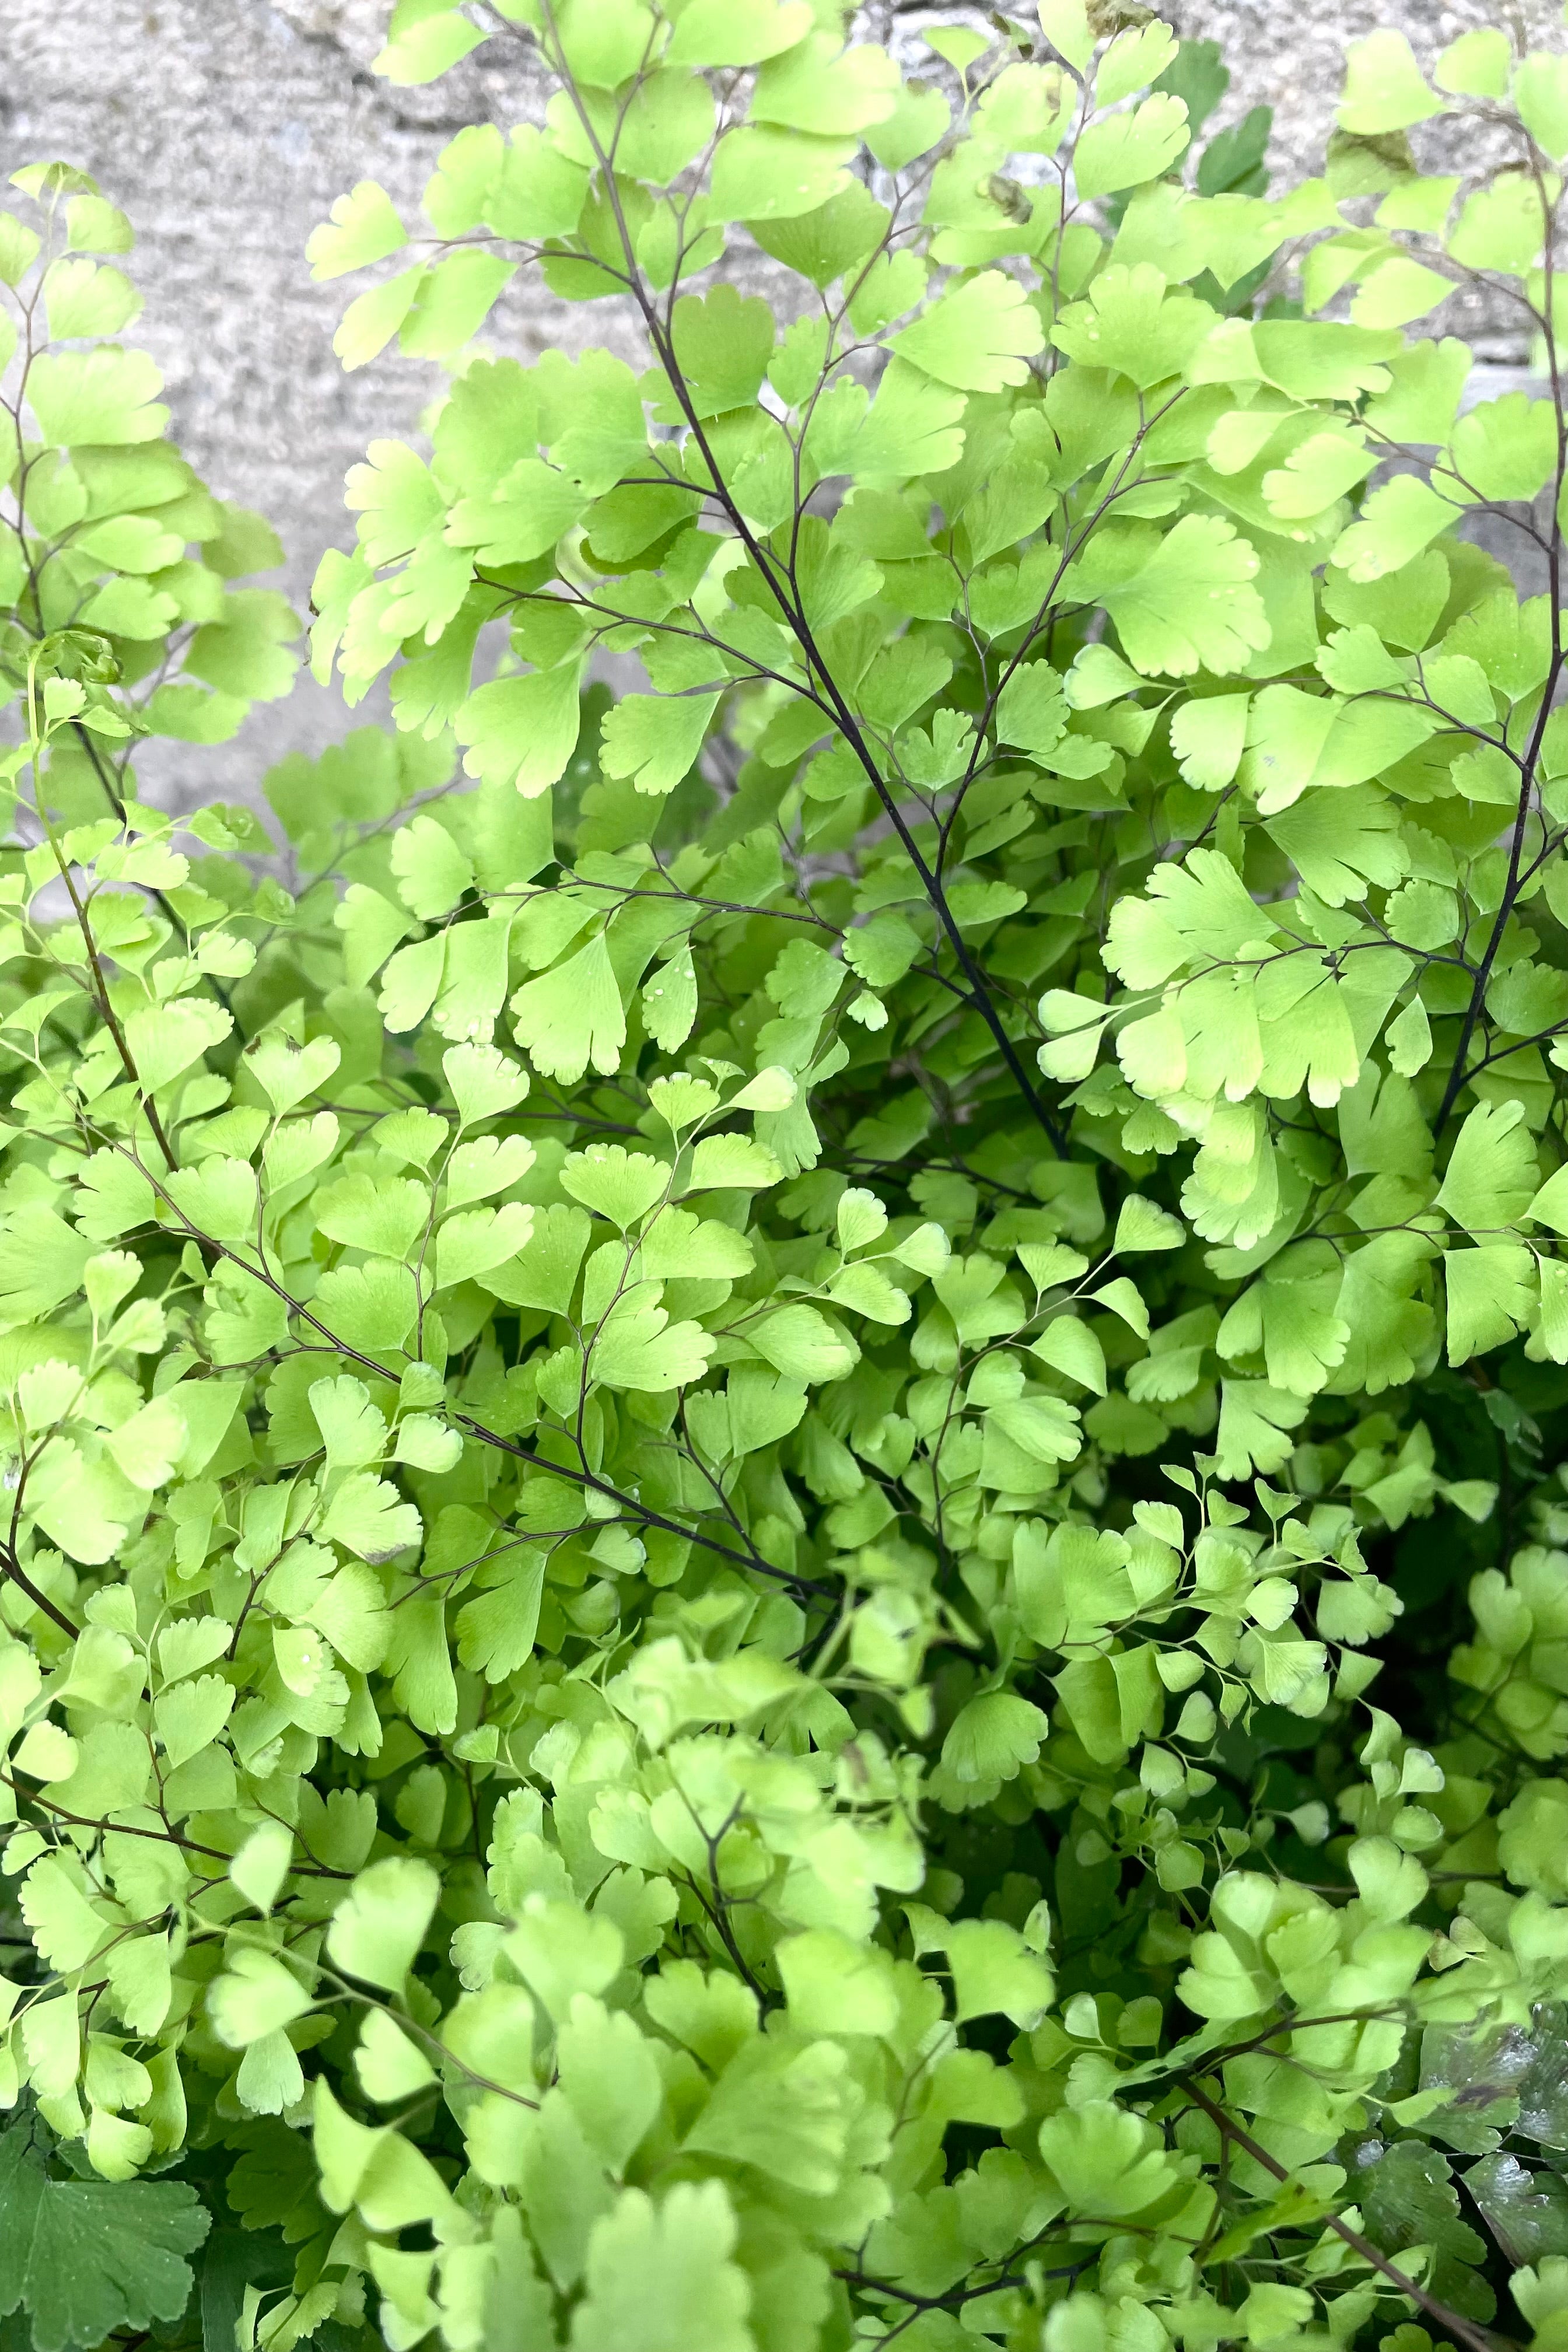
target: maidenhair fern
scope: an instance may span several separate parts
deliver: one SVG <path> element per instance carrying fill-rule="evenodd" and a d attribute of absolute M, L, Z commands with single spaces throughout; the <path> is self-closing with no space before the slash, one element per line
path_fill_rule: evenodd
<path fill-rule="evenodd" d="M 63 166 L 23 173 L 0 231 L 7 418 L 0 558 L 9 846 L 0 856 L 0 1399 L 4 1933 L 0 2287 L 7 2345 L 477 2352 L 946 2352 L 1495 2344 L 1493 2320 L 1559 2352 L 1568 2310 L 1568 1005 L 1560 225 L 1568 55 L 1468 32 L 1426 75 L 1397 36 L 1357 43 L 1325 179 L 1269 196 L 1256 117 L 1201 142 L 1224 70 L 1142 10 L 1067 0 L 931 36 L 914 80 L 826 0 L 400 0 L 380 70 L 428 81 L 488 40 L 527 49 L 552 80 L 543 127 L 461 131 L 411 223 L 366 182 L 311 240 L 318 277 L 359 276 L 337 348 L 355 366 L 391 344 L 449 370 L 419 446 L 378 440 L 348 480 L 359 542 L 319 572 L 313 659 L 355 702 L 387 676 L 396 725 L 273 767 L 258 813 L 213 805 L 181 829 L 138 796 L 145 740 L 220 740 L 291 676 L 288 610 L 241 579 L 278 556 L 261 525 L 215 502 L 169 446 L 152 362 L 114 341 L 134 314 L 121 216 Z M 1487 399 L 1441 305 L 1479 286 L 1534 336 L 1538 390 Z M 613 350 L 520 362 L 490 310 L 510 283 L 602 308 Z M 1476 540 L 1478 513 L 1546 567 L 1539 596 Z"/>

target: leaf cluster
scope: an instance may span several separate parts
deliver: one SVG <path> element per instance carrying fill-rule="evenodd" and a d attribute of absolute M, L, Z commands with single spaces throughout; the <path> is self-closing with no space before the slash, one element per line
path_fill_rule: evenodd
<path fill-rule="evenodd" d="M 1484 2351 L 1500 2311 L 1556 2352 L 1568 2310 L 1568 919 L 1559 228 L 1568 60 L 1468 33 L 1426 75 L 1394 35 L 1356 43 L 1326 176 L 1272 198 L 1256 119 L 1197 143 L 1225 69 L 1145 12 L 1059 0 L 932 39 L 914 79 L 827 0 L 399 0 L 379 69 L 425 82 L 490 40 L 529 46 L 552 81 L 543 127 L 459 132 L 411 223 L 365 182 L 310 241 L 319 277 L 371 272 L 338 336 L 347 366 L 400 349 L 447 369 L 420 446 L 380 439 L 348 479 L 358 543 L 321 566 L 310 657 L 355 702 L 387 677 L 395 722 L 271 769 L 258 813 L 207 806 L 183 826 L 138 797 L 142 738 L 217 741 L 292 679 L 296 621 L 271 592 L 228 585 L 277 559 L 264 527 L 217 505 L 170 448 L 152 362 L 114 341 L 134 313 L 121 215 L 63 165 L 24 172 L 1 225 L 0 685 L 8 718 L 0 880 L 0 1856 L 11 1888 L 0 2005 L 0 2305 L 16 2343 L 460 2352 L 817 2352 L 1373 2344 Z M 1407 329 L 1477 284 L 1530 317 L 1544 390 L 1468 404 L 1468 350 Z M 618 350 L 511 357 L 497 306 L 514 278 L 616 310 Z M 1408 134 L 1442 116 L 1489 159 L 1467 177 L 1422 172 Z M 1545 559 L 1538 596 L 1467 535 L 1479 508 Z"/>

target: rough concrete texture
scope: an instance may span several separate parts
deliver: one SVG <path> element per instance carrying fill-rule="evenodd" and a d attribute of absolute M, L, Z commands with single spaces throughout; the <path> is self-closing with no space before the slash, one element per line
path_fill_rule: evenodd
<path fill-rule="evenodd" d="M 137 275 L 148 304 L 136 332 L 165 370 L 175 436 L 216 490 L 268 512 L 289 550 L 288 585 L 302 598 L 321 547 L 350 539 L 342 479 L 374 436 L 410 434 L 437 380 L 433 369 L 393 358 L 345 378 L 330 349 L 343 289 L 311 284 L 301 253 L 306 237 L 340 192 L 368 175 L 412 210 L 443 143 L 466 122 L 537 117 L 542 96 L 523 58 L 495 42 L 433 89 L 395 91 L 371 75 L 388 0 L 3 0 L 0 77 L 0 163 L 8 173 L 25 161 L 60 155 L 92 173 L 138 225 Z M 1235 78 L 1219 121 L 1264 101 L 1276 109 L 1276 166 L 1286 182 L 1314 169 L 1330 124 L 1346 42 L 1387 21 L 1400 22 L 1425 54 L 1472 25 L 1517 22 L 1536 37 L 1563 22 L 1556 0 L 1161 0 L 1182 33 L 1221 41 Z M 237 791 L 280 750 L 322 741 L 346 723 L 333 698 L 310 691 L 257 718 L 240 742 L 216 752 L 174 752 L 164 781 L 181 797 Z M 494 340 L 520 352 L 605 339 L 614 327 L 603 308 L 552 304 L 532 288 L 497 317 Z M 982 15 L 978 8 L 879 2 L 865 11 L 869 26 L 912 45 L 922 26 Z M 1489 355 L 1506 362 L 1523 356 L 1493 333 Z"/>

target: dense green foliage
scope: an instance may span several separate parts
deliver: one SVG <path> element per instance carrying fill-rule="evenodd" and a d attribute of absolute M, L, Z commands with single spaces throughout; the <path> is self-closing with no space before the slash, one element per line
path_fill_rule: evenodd
<path fill-rule="evenodd" d="M 458 134 L 412 228 L 365 183 L 311 241 L 319 276 L 376 269 L 338 338 L 350 366 L 389 343 L 450 365 L 426 454 L 381 441 L 349 478 L 360 543 L 319 575 L 314 661 L 355 699 L 388 670 L 396 722 L 266 777 L 271 819 L 212 806 L 182 833 L 136 798 L 142 740 L 221 740 L 292 675 L 287 609 L 230 581 L 276 560 L 264 527 L 214 502 L 169 447 L 152 362 L 112 341 L 134 313 L 121 216 L 63 166 L 25 173 L 0 230 L 7 447 L 0 554 L 9 844 L 0 861 L 3 1869 L 0 2327 L 7 2352 L 135 2343 L 465 2352 L 939 2352 L 1489 2344 L 1491 2322 L 1562 2352 L 1568 2305 L 1568 921 L 1560 167 L 1568 152 L 1568 57 L 1466 34 L 1426 79 L 1396 36 L 1357 44 L 1326 178 L 1271 200 L 1259 116 L 1203 139 L 1226 77 L 1213 51 L 1099 0 L 932 37 L 919 81 L 845 32 L 838 0 L 400 0 L 382 70 L 427 81 L 489 37 L 533 45 L 555 79 L 545 129 Z M 1468 350 L 1405 331 L 1468 284 L 1529 312 L 1547 394 L 1467 404 Z M 489 314 L 518 271 L 606 314 L 620 352 L 518 363 Z M 1537 596 L 1466 532 L 1479 509 L 1546 570 Z"/>

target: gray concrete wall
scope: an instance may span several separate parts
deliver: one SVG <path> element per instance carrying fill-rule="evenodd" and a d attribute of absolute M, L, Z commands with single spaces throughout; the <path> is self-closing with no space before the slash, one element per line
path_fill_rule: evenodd
<path fill-rule="evenodd" d="M 289 587 L 302 597 L 321 547 L 353 536 L 342 505 L 343 474 L 375 434 L 410 434 L 438 378 L 433 370 L 395 358 L 345 378 L 330 349 L 344 291 L 311 284 L 301 254 L 306 236 L 339 194 L 363 176 L 377 178 L 411 210 L 443 144 L 464 123 L 490 118 L 508 124 L 539 112 L 539 95 L 521 60 L 494 43 L 431 89 L 394 90 L 368 72 L 388 7 L 382 0 L 0 0 L 0 166 L 58 155 L 91 172 L 134 218 L 141 239 L 134 270 L 148 304 L 135 332 L 164 368 L 178 439 L 218 492 L 266 510 L 289 550 Z M 1472 25 L 1519 20 L 1533 33 L 1563 23 L 1555 0 L 1169 0 L 1163 9 L 1185 34 L 1221 40 L 1234 72 L 1226 117 L 1262 101 L 1276 108 L 1276 164 L 1286 179 L 1313 169 L 1331 121 L 1345 42 L 1386 21 L 1401 22 L 1426 53 Z M 168 784 L 184 796 L 238 791 L 279 750 L 321 741 L 345 723 L 332 698 L 309 692 L 258 718 L 237 746 L 175 756 Z M 605 339 L 605 310 L 549 304 L 532 289 L 499 320 L 500 338 L 520 352 Z M 896 16 L 901 39 L 971 10 L 877 0 L 867 18 Z"/>

